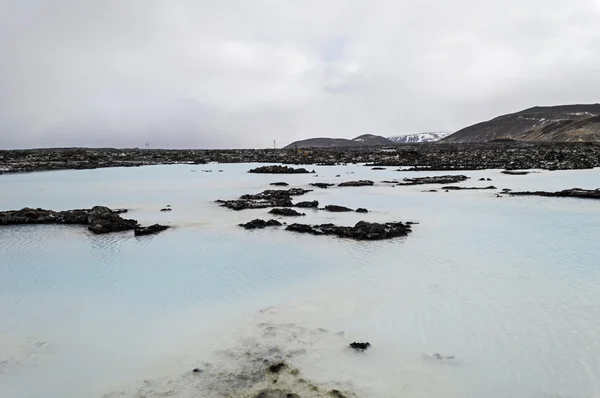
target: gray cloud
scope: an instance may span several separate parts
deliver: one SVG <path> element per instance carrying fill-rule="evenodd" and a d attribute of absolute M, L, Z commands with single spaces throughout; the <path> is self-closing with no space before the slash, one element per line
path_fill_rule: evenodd
<path fill-rule="evenodd" d="M 549 1 L 527 0 L 473 0 L 401 2 L 397 1 L 303 0 L 210 1 L 110 0 L 97 1 L 55 0 L 0 0 L 0 147 L 73 146 L 142 146 L 147 141 L 156 147 L 270 147 L 274 138 L 281 146 L 297 139 L 315 136 L 351 137 L 362 133 L 391 134 L 454 129 L 534 105 L 598 102 L 600 53 L 600 5 L 593 0 Z"/>

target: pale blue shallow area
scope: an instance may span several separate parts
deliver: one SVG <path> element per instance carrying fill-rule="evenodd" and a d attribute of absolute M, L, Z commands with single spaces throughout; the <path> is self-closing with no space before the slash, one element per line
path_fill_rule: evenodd
<path fill-rule="evenodd" d="M 141 380 L 187 371 L 205 353 L 227 348 L 228 341 L 218 339 L 235 327 L 250 330 L 262 308 L 278 308 L 280 320 L 311 328 L 343 330 L 350 340 L 366 339 L 374 343 L 366 363 L 356 364 L 330 346 L 304 371 L 322 383 L 351 378 L 357 391 L 368 397 L 422 396 L 497 397 L 594 397 L 600 395 L 600 224 L 600 201 L 533 197 L 495 197 L 496 191 L 422 192 L 439 186 L 391 187 L 378 181 L 413 176 L 449 174 L 437 172 L 374 171 L 360 165 L 314 167 L 316 175 L 266 175 L 245 173 L 255 164 L 209 164 L 46 172 L 0 176 L 0 210 L 36 207 L 61 210 L 99 205 L 131 209 L 127 216 L 146 224 L 160 222 L 174 227 L 160 235 L 137 238 L 130 232 L 96 236 L 79 226 L 30 226 L 0 227 L 0 397 L 98 397 Z M 298 199 L 370 209 L 367 215 L 352 213 L 335 214 L 308 210 L 300 222 L 350 224 L 360 221 L 418 221 L 409 237 L 379 242 L 363 242 L 295 234 L 279 229 L 246 232 L 236 224 L 267 216 L 268 209 L 234 212 L 212 202 L 269 189 L 269 182 L 286 181 L 293 187 L 307 187 L 310 182 L 339 182 L 364 177 L 378 182 L 374 187 L 316 189 Z M 502 175 L 499 170 L 454 173 L 472 177 L 461 186 L 493 186 L 518 190 L 552 190 L 600 187 L 600 170 L 539 172 L 523 176 Z M 456 363 L 446 366 L 415 359 L 436 352 L 456 356 Z M 168 203 L 174 210 L 168 213 L 158 211 Z M 484 176 L 494 181 L 477 181 Z"/>

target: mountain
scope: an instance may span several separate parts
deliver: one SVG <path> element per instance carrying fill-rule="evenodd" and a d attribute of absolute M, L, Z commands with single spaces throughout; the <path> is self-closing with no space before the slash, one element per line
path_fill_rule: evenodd
<path fill-rule="evenodd" d="M 494 140 L 544 141 L 561 142 L 600 141 L 600 103 L 599 104 L 570 105 L 535 107 L 518 112 L 497 117 L 493 119 L 464 128 L 440 141 L 446 143 L 463 143 L 486 142 Z"/>
<path fill-rule="evenodd" d="M 364 134 L 351 140 L 358 143 L 361 145 L 371 146 L 384 145 L 393 145 L 393 142 L 387 138 L 381 136 L 370 134 Z"/>
<path fill-rule="evenodd" d="M 353 139 L 333 138 L 313 138 L 294 142 L 284 147 L 284 149 L 303 148 L 318 148 L 341 147 L 350 147 L 371 146 L 394 145 L 393 142 L 384 137 L 370 134 L 364 134 Z"/>
<path fill-rule="evenodd" d="M 404 135 L 388 137 L 389 140 L 397 144 L 418 143 L 435 142 L 440 140 L 452 134 L 452 132 L 427 132 L 425 133 L 419 133 Z"/>

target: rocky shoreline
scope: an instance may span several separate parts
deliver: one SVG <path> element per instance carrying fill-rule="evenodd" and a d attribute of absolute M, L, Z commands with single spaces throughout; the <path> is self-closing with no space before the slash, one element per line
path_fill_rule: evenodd
<path fill-rule="evenodd" d="M 28 172 L 73 169 L 91 169 L 111 167 L 134 167 L 148 165 L 226 163 L 266 163 L 308 165 L 341 165 L 351 163 L 366 163 L 371 167 L 407 167 L 411 170 L 463 170 L 504 169 L 508 170 L 531 169 L 561 170 L 600 167 L 600 143 L 540 143 L 508 142 L 503 143 L 469 144 L 448 144 L 444 143 L 399 145 L 385 150 L 379 147 L 333 148 L 318 148 L 299 152 L 287 149 L 192 150 L 70 148 L 11 150 L 0 150 L 0 173 Z"/>

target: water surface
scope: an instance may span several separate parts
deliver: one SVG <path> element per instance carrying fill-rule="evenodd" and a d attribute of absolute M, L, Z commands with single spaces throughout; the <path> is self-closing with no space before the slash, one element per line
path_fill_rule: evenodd
<path fill-rule="evenodd" d="M 300 199 L 370 209 L 370 214 L 335 214 L 308 210 L 302 222 L 352 224 L 362 219 L 373 221 L 419 221 L 410 237 L 380 242 L 364 242 L 292 234 L 281 229 L 246 231 L 235 225 L 256 218 L 267 218 L 266 209 L 237 212 L 218 207 L 213 201 L 269 189 L 269 182 L 286 181 L 293 187 L 307 187 L 310 182 L 335 182 L 363 178 L 378 180 L 449 173 L 377 171 L 358 165 L 314 168 L 317 175 L 261 175 L 245 173 L 253 164 L 221 165 L 212 164 L 64 171 L 0 176 L 0 209 L 39 207 L 61 210 L 99 205 L 131 209 L 127 215 L 145 224 L 157 222 L 174 226 L 160 235 L 136 238 L 130 232 L 96 236 L 79 226 L 19 226 L 0 229 L 0 397 L 79 397 L 134 396 L 138 390 L 146 396 L 214 396 L 218 393 L 187 379 L 190 370 L 205 361 L 235 368 L 240 361 L 221 355 L 274 344 L 289 354 L 304 376 L 324 388 L 342 388 L 362 397 L 592 397 L 600 395 L 600 314 L 599 223 L 600 201 L 529 197 L 497 198 L 494 191 L 421 192 L 438 186 L 391 187 L 380 183 L 374 187 L 316 189 Z M 503 176 L 499 170 L 459 172 L 472 177 L 461 186 L 494 186 L 519 190 L 552 190 L 600 187 L 600 170 L 540 172 L 523 176 Z M 356 340 L 369 340 L 374 346 L 362 356 L 348 351 L 345 345 Z M 455 361 L 441 361 L 430 358 L 432 352 L 455 356 Z M 168 203 L 174 210 L 168 213 L 158 211 Z"/>

